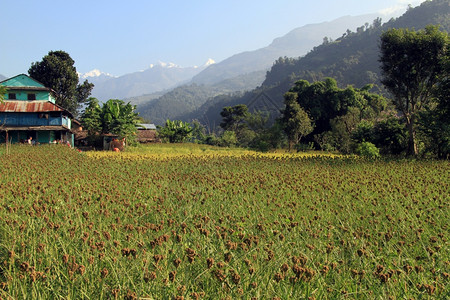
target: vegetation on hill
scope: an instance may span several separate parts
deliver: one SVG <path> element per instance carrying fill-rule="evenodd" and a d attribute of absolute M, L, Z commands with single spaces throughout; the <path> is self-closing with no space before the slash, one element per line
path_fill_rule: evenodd
<path fill-rule="evenodd" d="M 394 57 L 390 69 L 403 62 L 401 74 L 408 82 L 406 93 L 418 99 L 406 103 L 406 107 L 412 111 L 403 110 L 396 92 L 404 90 L 402 86 L 388 87 L 386 79 L 389 72 L 384 69 L 381 75 L 381 61 L 386 61 L 384 52 L 380 51 L 381 38 L 399 25 L 420 28 L 429 23 L 436 23 L 450 16 L 448 1 L 435 0 L 425 2 L 417 8 L 411 8 L 400 18 L 391 20 L 383 25 L 379 17 L 371 25 L 367 24 L 358 28 L 356 32 L 347 31 L 342 37 L 334 41 L 327 39 L 303 58 L 279 58 L 267 74 L 264 83 L 253 91 L 231 95 L 219 95 L 209 100 L 198 109 L 184 118 L 198 119 L 210 130 L 220 130 L 221 112 L 228 107 L 247 105 L 249 113 L 258 113 L 254 103 L 263 94 L 265 99 L 261 101 L 280 109 L 269 110 L 263 107 L 259 113 L 274 114 L 278 117 L 284 105 L 286 91 L 294 91 L 302 82 L 312 86 L 312 91 L 308 92 L 314 99 L 316 106 L 312 107 L 305 102 L 308 96 L 298 94 L 297 100 L 303 110 L 311 116 L 315 127 L 313 133 L 306 137 L 305 142 L 315 144 L 309 147 L 338 150 L 346 153 L 358 150 L 360 144 L 373 143 L 384 154 L 410 153 L 414 155 L 428 153 L 446 158 L 450 152 L 450 140 L 447 129 L 449 125 L 445 120 L 448 71 L 444 66 L 448 60 L 448 34 L 444 31 L 449 29 L 446 20 L 433 29 L 440 38 L 439 49 L 423 57 L 424 50 L 415 58 L 408 61 Z M 342 115 L 328 116 L 330 107 L 336 104 L 334 93 L 319 97 L 317 93 L 327 84 L 331 77 L 337 88 L 341 87 L 350 91 L 344 94 L 348 102 L 352 100 L 351 91 L 356 91 L 382 95 L 389 99 L 382 110 L 378 109 L 370 116 L 363 116 L 360 106 L 352 106 Z M 422 45 L 419 38 L 406 46 L 391 46 L 398 57 L 411 54 L 418 48 L 431 49 L 431 45 Z M 240 132 L 235 132 L 238 145 L 249 146 L 248 133 L 244 143 L 239 141 Z M 413 75 L 419 72 L 427 74 L 428 70 L 434 70 L 430 77 Z M 269 116 L 266 126 L 272 126 L 276 118 Z M 410 151 L 413 139 L 420 149 Z M 427 89 L 411 89 L 412 85 L 423 86 L 428 85 Z M 423 43 L 432 43 L 432 39 L 424 36 Z M 420 126 L 410 123 L 412 115 Z M 416 141 L 416 130 L 421 139 Z M 417 35 L 422 36 L 422 31 L 418 30 Z M 425 92 L 417 93 L 413 92 L 420 90 Z M 382 85 L 382 78 L 387 89 Z M 415 33 L 416 29 L 408 29 Z"/>
<path fill-rule="evenodd" d="M 322 40 L 323 36 L 330 36 L 335 38 L 348 28 L 354 28 L 375 18 L 375 15 L 362 15 L 358 16 L 344 16 L 328 22 L 307 25 L 294 29 L 285 35 L 274 39 L 272 43 L 266 47 L 251 51 L 246 51 L 232 56 L 216 64 L 212 65 L 194 77 L 192 81 L 198 84 L 212 84 L 222 81 L 227 78 L 232 78 L 238 75 L 262 70 L 267 71 L 276 59 L 281 56 L 297 57 L 303 56 L 313 47 L 319 44 Z"/>
<path fill-rule="evenodd" d="M 239 104 L 248 104 L 259 92 L 264 91 L 273 101 L 283 108 L 284 95 L 294 84 L 298 80 L 306 80 L 310 82 L 321 81 L 328 77 L 334 78 L 340 87 L 344 88 L 348 85 L 352 85 L 357 88 L 361 88 L 368 84 L 374 84 L 372 92 L 376 92 L 388 97 L 387 91 L 382 87 L 379 58 L 380 54 L 379 46 L 381 33 L 393 28 L 413 28 L 417 30 L 425 28 L 429 24 L 439 25 L 441 31 L 450 32 L 450 8 L 447 0 L 435 0 L 425 2 L 415 8 L 411 8 L 400 17 L 383 24 L 380 18 L 375 19 L 371 24 L 360 25 L 355 32 L 348 30 L 339 38 L 335 40 L 325 39 L 323 43 L 314 48 L 304 57 L 297 58 L 281 57 L 275 61 L 271 69 L 267 74 L 262 86 L 248 93 L 231 96 L 221 96 L 210 99 L 201 107 L 194 112 L 180 118 L 186 120 L 197 119 L 208 126 L 220 123 L 220 112 L 224 106 L 231 106 Z M 220 104 L 220 99 L 224 99 L 223 105 Z"/>
<path fill-rule="evenodd" d="M 200 107 L 211 98 L 220 94 L 225 94 L 245 89 L 250 89 L 255 87 L 260 84 L 264 79 L 264 71 L 260 71 L 238 76 L 233 78 L 227 79 L 216 84 L 212 85 L 200 85 L 195 83 L 178 87 L 168 92 L 156 99 L 152 99 L 149 97 L 142 97 L 138 100 L 143 104 L 138 105 L 137 110 L 141 117 L 145 118 L 158 125 L 163 125 L 167 119 L 175 119 L 179 118 L 186 120 L 186 116 Z M 151 100 L 145 103 L 143 102 L 147 100 Z"/>
<path fill-rule="evenodd" d="M 347 31 L 342 37 L 330 42 L 325 42 L 321 45 L 316 47 L 303 58 L 281 58 L 275 62 L 272 68 L 267 74 L 263 86 L 277 85 L 286 80 L 294 81 L 300 79 L 311 81 L 321 80 L 326 77 L 332 77 L 343 87 L 350 85 L 361 87 L 367 84 L 381 85 L 380 76 L 380 65 L 378 61 L 380 55 L 379 48 L 380 35 L 391 28 L 409 28 L 417 30 L 422 29 L 431 24 L 440 25 L 440 30 L 450 32 L 450 8 L 447 0 L 435 0 L 425 2 L 415 8 L 411 8 L 400 17 L 383 24 L 381 19 L 375 19 L 371 25 L 359 27 L 356 32 Z"/>

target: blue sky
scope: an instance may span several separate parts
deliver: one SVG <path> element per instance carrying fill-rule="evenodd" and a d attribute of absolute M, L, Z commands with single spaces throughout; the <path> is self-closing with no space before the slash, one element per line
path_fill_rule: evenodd
<path fill-rule="evenodd" d="M 397 10 L 399 16 L 405 11 L 408 4 L 416 7 L 424 0 L 245 0 L 121 0 L 82 0 L 72 1 L 50 0 L 3 0 L 0 6 L 2 13 L 0 20 L 0 74 L 9 77 L 22 73 L 27 73 L 32 62 L 40 61 L 50 50 L 65 50 L 75 61 L 75 66 L 79 72 L 84 73 L 96 69 L 118 76 L 145 69 L 159 61 L 174 63 L 181 66 L 203 65 L 210 57 L 218 62 L 240 52 L 258 49 L 269 45 L 273 39 L 284 35 L 293 29 L 308 24 L 330 21 L 345 15 L 356 15 Z"/>

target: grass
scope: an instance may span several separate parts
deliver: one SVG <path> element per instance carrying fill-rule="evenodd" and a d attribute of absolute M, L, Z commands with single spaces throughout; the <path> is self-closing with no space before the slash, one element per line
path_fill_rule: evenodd
<path fill-rule="evenodd" d="M 7 156 L 0 147 L 0 262 L 0 294 L 2 298 L 90 298 L 163 299 L 256 298 L 335 299 L 345 297 L 353 299 L 418 298 L 445 298 L 449 296 L 449 227 L 450 163 L 445 161 L 370 161 L 346 157 L 275 153 L 264 154 L 236 149 L 225 149 L 196 145 L 156 145 L 141 147 L 121 153 L 103 152 L 80 153 L 66 147 L 56 145 L 35 147 L 15 146 Z"/>

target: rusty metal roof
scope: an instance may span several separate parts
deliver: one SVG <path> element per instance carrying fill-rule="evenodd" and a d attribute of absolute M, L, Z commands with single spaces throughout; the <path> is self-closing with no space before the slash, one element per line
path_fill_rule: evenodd
<path fill-rule="evenodd" d="M 64 112 L 71 115 L 71 113 L 59 106 L 49 101 L 4 101 L 3 105 L 0 102 L 0 112 L 26 112 L 30 113 L 37 112 Z"/>

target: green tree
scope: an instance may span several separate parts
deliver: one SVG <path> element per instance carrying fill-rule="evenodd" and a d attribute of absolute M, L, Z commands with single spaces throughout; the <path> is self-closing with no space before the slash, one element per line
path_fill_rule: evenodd
<path fill-rule="evenodd" d="M 94 134 L 102 132 L 102 109 L 99 102 L 96 98 L 90 97 L 88 100 L 87 106 L 81 116 L 81 122 L 85 131 L 87 131 L 89 135 L 94 135 Z"/>
<path fill-rule="evenodd" d="M 225 147 L 232 147 L 237 145 L 238 141 L 236 137 L 236 133 L 235 132 L 230 130 L 225 130 L 227 131 L 224 131 L 219 141 L 219 145 Z"/>
<path fill-rule="evenodd" d="M 88 82 L 87 80 L 80 84 L 77 72 L 74 66 L 74 61 L 69 54 L 63 51 L 50 51 L 47 55 L 43 57 L 42 61 L 33 63 L 32 64 L 28 71 L 29 75 L 51 89 L 55 92 L 56 103 L 75 114 L 77 114 L 81 104 L 86 102 L 94 86 L 93 84 Z"/>
<path fill-rule="evenodd" d="M 111 99 L 103 104 L 101 116 L 102 126 L 102 132 L 116 134 L 125 137 L 130 137 L 136 134 L 136 130 L 137 120 L 138 115 L 139 114 L 135 113 L 136 106 L 132 105 L 129 103 L 125 104 L 125 102 L 121 100 L 115 99 Z"/>
<path fill-rule="evenodd" d="M 448 34 L 443 32 L 439 31 L 438 26 L 428 26 L 424 30 L 416 31 L 408 29 L 392 29 L 382 34 L 381 38 L 380 53 L 380 58 L 382 74 L 382 82 L 392 95 L 394 104 L 400 112 L 401 111 L 406 121 L 406 125 L 408 130 L 408 147 L 407 151 L 408 155 L 416 156 L 418 152 L 416 137 L 416 122 L 419 112 L 431 105 L 434 99 L 433 97 L 442 69 L 442 62 L 448 42 Z"/>
<path fill-rule="evenodd" d="M 443 60 L 443 71 L 440 76 L 439 81 L 438 88 L 436 92 L 437 106 L 420 113 L 419 122 L 419 133 L 424 136 L 426 150 L 435 154 L 439 158 L 448 159 L 450 156 L 450 78 L 450 50 L 449 43 L 447 43 L 446 55 Z"/>
<path fill-rule="evenodd" d="M 363 156 L 367 158 L 374 159 L 379 157 L 380 155 L 379 150 L 373 143 L 367 142 L 360 142 L 362 143 L 358 144 L 356 151 L 357 154 Z"/>
<path fill-rule="evenodd" d="M 301 138 L 309 134 L 313 131 L 314 127 L 313 123 L 306 112 L 299 104 L 297 100 L 298 94 L 291 92 L 285 93 L 285 108 L 283 112 L 281 120 L 283 125 L 283 128 L 288 138 L 289 144 L 289 151 L 292 145 L 300 143 Z"/>
<path fill-rule="evenodd" d="M 242 129 L 246 126 L 245 122 L 246 118 L 249 114 L 247 106 L 243 104 L 241 104 L 231 107 L 224 107 L 220 114 L 223 119 L 220 125 L 225 131 L 230 130 L 236 132 Z"/>
<path fill-rule="evenodd" d="M 205 143 L 206 137 L 207 139 L 206 131 L 205 127 L 197 120 L 193 120 L 191 123 L 192 130 L 191 137 L 192 142 L 203 143 Z"/>
<path fill-rule="evenodd" d="M 165 127 L 158 126 L 158 133 L 161 139 L 170 143 L 181 143 L 186 141 L 190 139 L 192 135 L 193 129 L 189 123 L 178 120 L 170 121 L 172 120 L 166 120 Z"/>
<path fill-rule="evenodd" d="M 314 135 L 320 135 L 324 132 L 331 130 L 331 120 L 347 115 L 351 111 L 352 117 L 355 116 L 355 109 L 357 109 L 358 122 L 363 119 L 376 117 L 386 106 L 386 100 L 379 95 L 369 92 L 373 85 L 367 85 L 360 89 L 355 88 L 350 86 L 344 89 L 339 88 L 335 79 L 331 78 L 327 78 L 323 81 L 318 81 L 311 84 L 305 80 L 296 81 L 294 86 L 289 90 L 297 96 L 295 98 L 301 108 L 308 112 L 310 117 L 315 122 Z M 289 99 L 290 103 L 294 100 Z"/>
<path fill-rule="evenodd" d="M 125 104 L 122 100 L 112 99 L 108 100 L 101 108 L 97 99 L 92 97 L 88 99 L 88 104 L 81 116 L 81 121 L 82 125 L 92 139 L 93 140 L 101 134 L 112 133 L 126 138 L 131 142 L 136 134 L 136 127 L 138 119 L 138 115 L 135 111 L 135 107 L 129 103 Z"/>
<path fill-rule="evenodd" d="M 248 107 L 244 104 L 240 104 L 232 107 L 224 107 L 220 113 L 222 117 L 222 121 L 219 125 L 226 131 L 233 131 L 237 140 L 237 144 L 240 146 L 247 147 L 256 136 L 256 132 L 249 127 L 249 125 L 258 127 L 258 123 L 262 121 L 261 117 L 258 121 L 258 116 L 250 114 Z"/>

